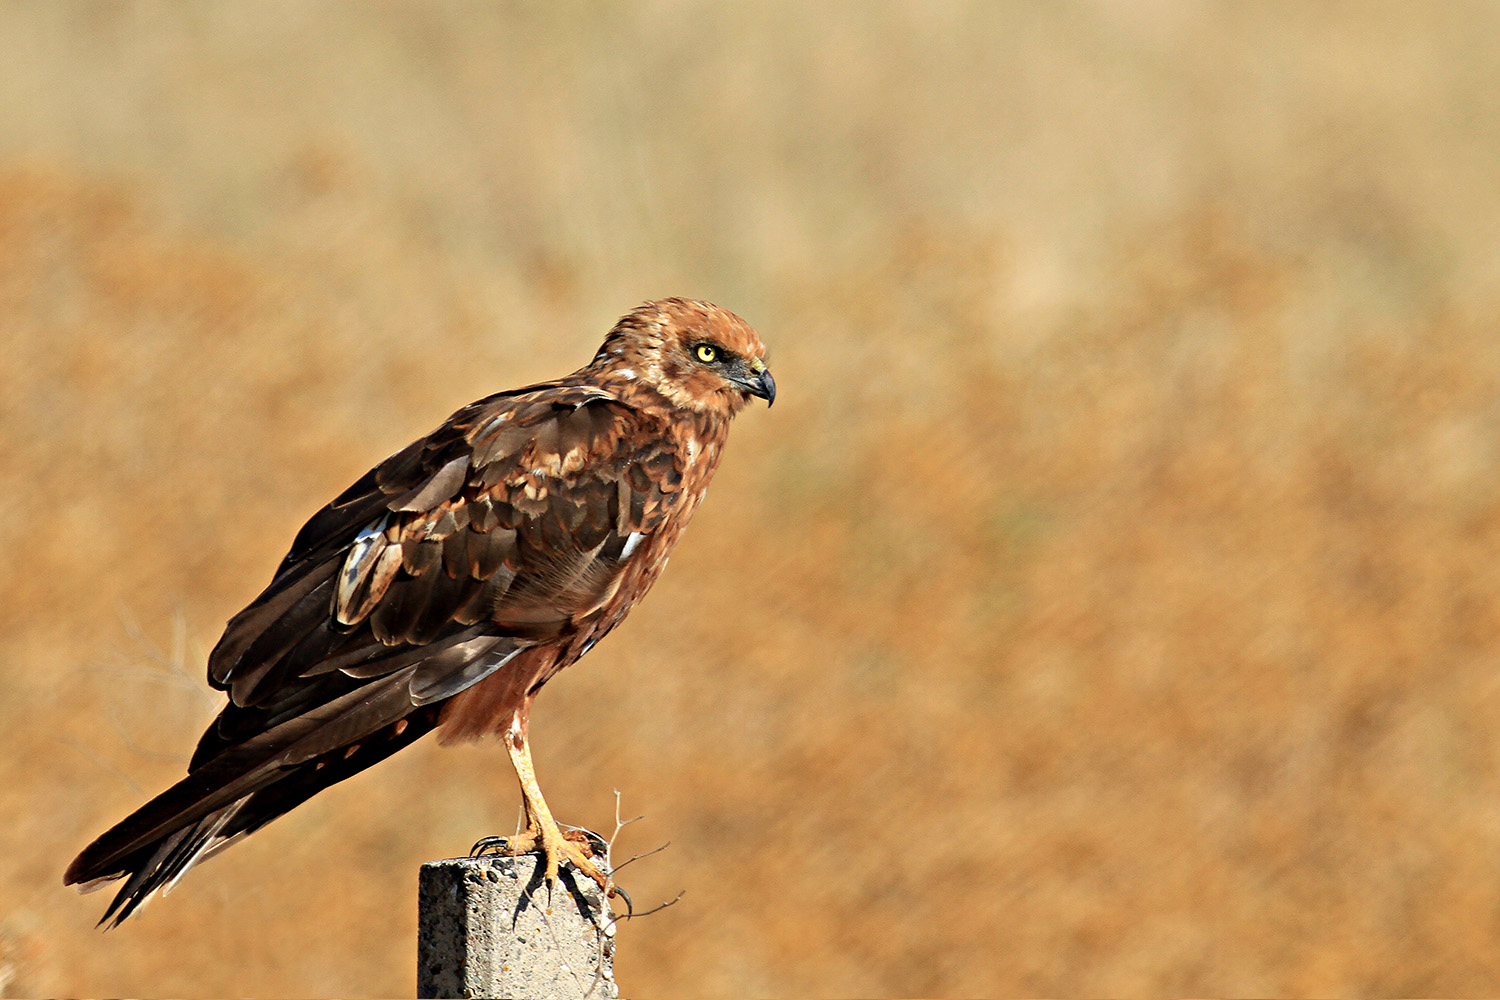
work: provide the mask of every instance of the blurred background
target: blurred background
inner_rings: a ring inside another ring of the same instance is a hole
[[[533,722],[540,777],[559,818],[609,831],[622,795],[621,857],[672,844],[621,875],[638,904],[683,901],[620,930],[618,977],[626,996],[1468,995],[1500,993],[1500,91],[1500,9],[1493,5],[1100,3],[114,4],[40,1],[0,7],[0,602],[0,991],[8,995],[412,995],[417,866],[515,826],[516,782],[498,744],[450,751],[425,743],[330,791],[200,869],[119,932],[92,930],[106,900],[62,888],[62,868],[84,843],[175,778],[218,701],[203,683],[203,661],[226,619],[260,591],[302,520],[370,466],[472,399],[583,365],[616,317],[642,300],[676,294],[712,299],[744,315],[770,343],[780,402],[742,415],[710,497],[660,585],[609,641],[546,688]]]

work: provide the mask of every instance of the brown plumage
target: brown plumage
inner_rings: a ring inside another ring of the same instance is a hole
[[[306,522],[266,590],[231,620],[208,661],[209,682],[230,700],[199,742],[184,778],[98,838],[69,865],[67,885],[127,879],[100,922],[115,926],[159,888],[169,889],[190,867],[318,793],[438,728],[444,742],[501,733],[522,783],[528,830],[507,844],[510,853],[544,852],[550,880],[565,859],[610,888],[585,848],[561,833],[536,785],[527,742],[528,709],[540,686],[613,630],[658,578],[720,460],[731,418],[755,396],[775,399],[762,341],[742,319],[706,302],[672,299],[645,304],[619,320],[590,364],[563,378],[491,396],[461,409],[437,430],[382,462]]]

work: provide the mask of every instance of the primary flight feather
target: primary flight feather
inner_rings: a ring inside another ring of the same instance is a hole
[[[621,621],[659,576],[720,460],[730,421],[755,395],[773,402],[776,390],[759,336],[738,316],[704,301],[669,299],[640,306],[617,322],[590,363],[567,377],[493,395],[462,408],[431,434],[387,458],[305,523],[266,590],[229,622],[208,663],[209,683],[228,693],[229,702],[199,741],[184,778],[96,839],[69,866],[64,881],[86,887],[125,879],[101,921],[115,927],[159,888],[170,888],[189,868],[340,780],[352,776],[437,728],[443,741],[501,735],[520,779],[528,828],[505,844],[508,853],[542,852],[550,881],[564,860],[611,889],[585,844],[559,830],[535,780],[527,737],[530,704],[544,682],[585,653]]]

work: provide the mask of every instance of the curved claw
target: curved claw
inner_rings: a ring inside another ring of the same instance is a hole
[[[609,895],[620,897],[624,901],[627,908],[626,918],[633,916],[633,903],[629,894],[621,887],[615,884],[611,883]]]
[[[472,858],[488,852],[504,852],[508,846],[511,838],[499,836],[486,836],[478,841],[472,846],[468,856]]]
[[[557,882],[560,863],[569,862],[580,874],[596,882],[607,896],[614,897],[618,891],[611,879],[594,860],[608,857],[608,843],[601,835],[582,827],[567,827],[565,834],[561,825],[553,824],[557,837],[548,837],[545,829],[531,828],[516,836],[490,836],[482,838],[472,846],[469,856],[474,857],[491,852],[506,856],[517,856],[536,853],[543,856],[546,865],[544,878],[550,886]]]

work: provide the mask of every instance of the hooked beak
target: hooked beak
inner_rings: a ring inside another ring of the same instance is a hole
[[[753,395],[767,400],[768,408],[773,405],[776,395],[776,386],[775,381],[770,372],[763,362],[758,359],[752,359],[749,365],[751,376],[739,384]]]
[[[755,387],[751,389],[752,393],[767,400],[768,408],[774,404],[776,393],[776,384],[770,372],[767,368],[760,373],[755,383]]]

